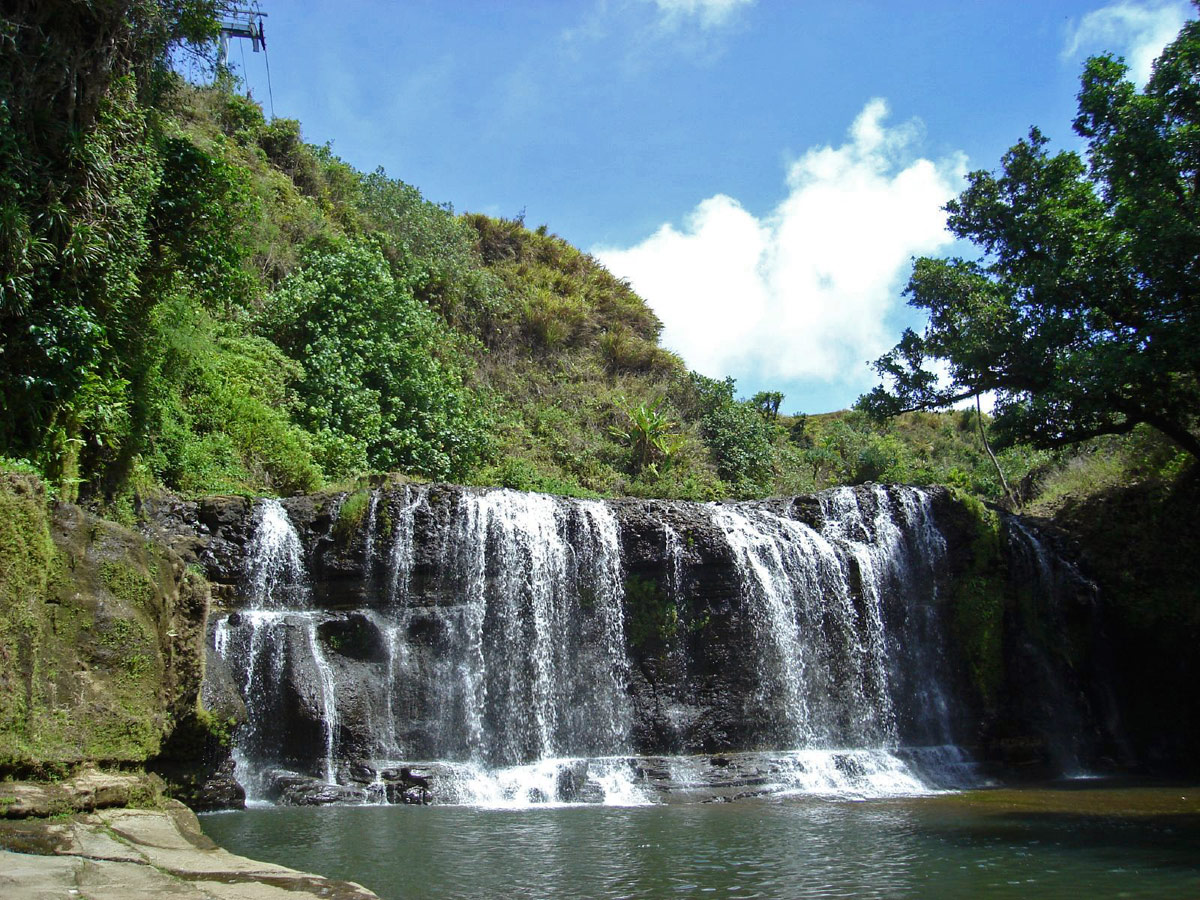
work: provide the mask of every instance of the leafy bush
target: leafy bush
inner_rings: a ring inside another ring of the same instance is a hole
[[[774,458],[772,429],[752,403],[734,400],[735,381],[731,378],[720,381],[693,372],[682,392],[681,411],[690,412],[701,420],[702,434],[718,474],[738,496],[757,496],[769,492]]]
[[[671,420],[662,407],[665,398],[661,397],[650,404],[643,403],[631,405],[623,401],[621,405],[628,421],[624,428],[613,428],[613,435],[629,448],[631,456],[631,470],[635,475],[646,469],[656,467],[660,462],[669,464],[683,437],[676,432],[679,423]]]
[[[193,493],[241,491],[259,486],[282,493],[317,489],[322,481],[311,438],[289,418],[299,402],[292,388],[303,370],[266,339],[241,334],[234,326],[219,326],[202,310],[193,308],[186,297],[176,297],[161,310],[157,345],[163,350],[153,382],[158,390],[149,461],[152,471],[168,486]]]
[[[502,289],[499,280],[486,269],[476,247],[477,234],[468,222],[455,216],[452,209],[426,201],[416,188],[399,180],[388,178],[381,168],[360,178],[357,204],[359,210],[379,238],[379,246],[395,276],[405,281],[419,300],[440,313],[452,325],[477,334],[486,330]]]
[[[200,148],[187,137],[164,137],[159,152],[162,163],[162,179],[149,214],[153,249],[151,267],[155,288],[162,290],[172,283],[184,283],[212,309],[225,311],[245,305],[254,290],[253,278],[241,265],[248,253],[249,223],[260,216],[258,201],[249,188],[248,171]]]
[[[343,478],[365,468],[412,471],[432,478],[462,478],[485,455],[487,444],[477,400],[464,384],[465,366],[461,344],[431,311],[415,300],[408,284],[393,277],[380,251],[367,243],[347,243],[337,251],[314,254],[271,295],[258,319],[258,327],[305,370],[297,387],[303,404],[298,416],[302,424],[317,436],[321,464],[330,478]]]

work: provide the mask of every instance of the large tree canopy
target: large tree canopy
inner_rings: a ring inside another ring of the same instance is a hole
[[[897,346],[874,364],[886,383],[860,399],[860,406],[879,416],[946,406],[979,393],[994,392],[996,428],[1001,440],[1027,440],[1039,446],[1059,446],[1099,435],[1126,432],[1145,422],[1200,458],[1196,428],[1200,410],[1200,23],[1190,21],[1162,54],[1144,91],[1137,92],[1122,61],[1106,55],[1087,61],[1074,130],[1087,141],[1086,163],[1076,152],[1049,153],[1046,138],[1036,129],[1005,153],[998,173],[974,171],[963,194],[947,206],[949,230],[983,249],[980,259],[918,259],[906,291],[910,305],[928,311],[929,322],[922,336],[908,329]]]

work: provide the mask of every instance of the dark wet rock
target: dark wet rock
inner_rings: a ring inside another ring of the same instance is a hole
[[[439,485],[422,486],[420,503],[411,508],[412,488],[391,482],[369,497],[336,491],[291,498],[282,502],[302,541],[314,613],[306,620],[289,620],[282,636],[280,692],[270,717],[279,742],[278,765],[318,772],[326,746],[324,690],[319,672],[307,660],[314,639],[337,685],[336,747],[341,760],[379,758],[398,745],[414,758],[431,758],[444,751],[437,731],[440,713],[420,685],[437,676],[454,638],[464,587],[449,567],[448,547],[463,499],[482,489]],[[618,522],[625,595],[625,631],[628,668],[622,672],[632,713],[630,745],[640,754],[708,754],[730,788],[753,785],[756,775],[723,760],[747,748],[771,746],[778,731],[777,715],[759,697],[761,649],[741,575],[725,534],[714,524],[712,508],[694,503],[624,499],[606,502]],[[1052,748],[1028,744],[1066,702],[1088,690],[1080,680],[1068,684],[1069,698],[1054,700],[1036,686],[1057,674],[1037,671],[1038,660],[1053,659],[1053,650],[1033,645],[1019,613],[1018,592],[1008,588],[1004,642],[1022,663],[1007,675],[999,698],[978,699],[962,641],[947,640],[939,662],[950,675],[961,712],[961,741],[1001,765],[1024,765],[1018,747],[1046,765]],[[218,587],[218,602],[234,612],[244,603],[245,555],[261,506],[240,498],[210,498],[203,501],[165,503],[157,508],[154,529],[164,540],[188,549]],[[930,488],[924,491],[947,546],[944,579],[926,586],[929,615],[944,635],[960,635],[951,585],[960,576],[980,577],[978,510],[961,503],[948,489]],[[402,618],[392,605],[391,552],[397,523],[406,512],[412,520],[411,570]],[[820,497],[804,496],[747,503],[819,529],[826,524]],[[917,732],[926,697],[902,667],[894,672],[899,726]],[[398,629],[405,646],[407,679],[397,681],[393,696],[385,697],[390,629]],[[228,673],[214,663],[205,686],[206,701],[231,710]],[[1078,633],[1096,612],[1086,598],[1065,603],[1061,622]],[[888,627],[904,627],[908,611],[882,598]],[[329,802],[320,790],[296,787],[285,793],[299,802]],[[586,782],[567,772],[559,793],[579,794]],[[1011,558],[988,561],[987,577],[1003,579]],[[390,709],[396,725],[383,741],[379,725]],[[868,506],[879,488],[864,486],[853,491]],[[856,568],[849,572],[855,603],[863,604]],[[367,535],[364,501],[373,503],[374,533]],[[345,779],[364,786],[372,782],[352,767]],[[646,768],[649,783],[660,781],[660,767]],[[915,734],[914,741],[942,738]],[[667,553],[672,540],[678,556]]]
[[[571,803],[576,802],[582,802],[582,796],[587,783],[588,767],[586,761],[580,761],[564,767],[558,771],[556,779],[556,798],[561,802]]]
[[[276,802],[286,805],[308,806],[353,803],[364,800],[362,792],[353,788],[334,784],[330,784],[319,778],[290,772],[274,772],[271,779],[270,796]]]
[[[244,724],[248,718],[245,703],[239,692],[228,663],[217,654],[211,652],[206,655],[205,664],[205,677],[201,692],[201,704],[210,714],[229,727],[236,727]]]
[[[194,794],[187,798],[189,807],[200,812],[217,810],[242,808],[245,804],[245,790],[237,780],[235,773],[236,768],[234,760],[225,754],[200,782]]]

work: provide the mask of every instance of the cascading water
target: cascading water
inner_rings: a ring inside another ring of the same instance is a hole
[[[399,800],[405,767],[429,773],[437,802],[514,806],[551,802],[641,803],[661,791],[720,783],[732,790],[875,796],[978,783],[972,763],[956,742],[966,716],[950,678],[944,602],[938,597],[950,557],[928,493],[912,488],[871,486],[828,491],[811,500],[698,505],[578,500],[509,491],[401,485],[371,490],[360,527],[334,528],[342,497],[307,515],[308,553],[278,500],[258,503],[242,581],[244,607],[214,622],[214,652],[228,663],[251,719],[238,735],[237,771],[250,799],[306,802]],[[1014,547],[1038,573],[1054,569],[1031,543],[1013,530]],[[696,753],[714,746],[731,755],[640,757],[650,746],[663,753]]]
[[[630,752],[622,572],[617,520],[606,504],[505,491],[462,494],[446,527],[418,535],[416,516],[428,513],[425,488],[407,486],[368,497],[362,546],[366,608],[350,613],[312,610],[300,541],[278,501],[264,501],[247,553],[246,608],[216,621],[213,647],[232,667],[252,721],[238,740],[238,775],[252,801],[272,798],[302,775],[325,784],[308,792],[310,800],[353,799],[367,770],[376,784],[361,791],[379,796],[379,775],[412,760],[439,761],[438,799],[508,805],[581,799],[644,803],[632,781],[632,767],[618,755]],[[438,565],[416,577],[418,544],[436,555]],[[320,755],[311,753],[316,722],[323,739]],[[424,592],[411,591],[414,577],[421,579]]]
[[[582,758],[604,757],[628,751],[629,711],[624,682],[625,656],[622,607],[623,584],[616,519],[604,504],[508,491],[494,491],[461,497],[455,527],[447,531],[441,550],[443,592],[461,599],[424,615],[435,617],[446,652],[434,658],[425,653],[427,671],[417,679],[431,688],[425,703],[435,714],[426,732],[426,756],[465,761],[470,777],[458,777],[459,792],[482,802],[562,799],[578,790],[547,789],[546,771],[566,772]],[[412,646],[405,651],[413,659],[421,652]]]
[[[1037,611],[1036,629],[1044,633],[1069,633],[1070,627],[1061,620],[1063,598],[1082,598],[1086,604],[1094,600],[1096,586],[1083,576],[1074,564],[1051,552],[1036,533],[1016,517],[1005,517],[1004,529],[1013,562],[1011,574],[1018,590],[1026,595],[1026,609]],[[1037,716],[1055,767],[1061,773],[1070,777],[1087,777],[1087,772],[1081,761],[1087,740],[1080,706],[1069,693],[1055,666],[1047,647],[1041,646],[1029,636],[1014,651],[1019,653],[1038,697]]]
[[[247,550],[246,571],[246,591],[255,608],[268,609],[300,608],[307,605],[309,592],[307,575],[303,560],[302,543],[279,500],[267,499],[261,502],[258,523]]]
[[[926,497],[917,489],[874,487],[868,492],[839,488],[821,495],[822,526],[818,529],[768,509],[713,506],[713,520],[724,533],[738,567],[759,645],[757,709],[747,712],[764,720],[763,740],[779,748],[802,748],[787,758],[784,781],[806,791],[907,793],[926,784],[899,756],[902,738],[943,747],[942,753],[906,752],[923,762],[923,775],[943,785],[963,781],[964,755],[953,751],[948,700],[937,665],[938,642],[931,632],[937,573],[946,545],[933,524]],[[912,696],[916,690],[919,702],[905,704],[905,716],[897,715],[897,697]],[[891,598],[892,610],[884,610],[885,598]]]
[[[321,774],[327,782],[334,779],[338,717],[335,679],[316,632],[323,614],[310,609],[311,593],[300,539],[279,500],[267,499],[260,502],[257,526],[247,549],[245,579],[246,609],[218,618],[214,624],[214,650],[230,665],[247,707],[248,721],[235,747],[238,777],[246,791],[247,802],[262,802],[271,796],[266,774],[269,769],[293,764],[280,737],[278,714],[287,705],[281,691],[289,670],[300,669],[307,675],[308,699],[319,709],[322,737]]]

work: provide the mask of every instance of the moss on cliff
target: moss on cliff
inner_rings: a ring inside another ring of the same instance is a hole
[[[1200,694],[1194,688],[1200,678],[1200,583],[1195,574],[1200,554],[1200,533],[1195,512],[1200,504],[1200,469],[1193,467],[1175,479],[1154,479],[1066,500],[1056,515],[1056,523],[1070,532],[1081,546],[1085,571],[1099,584],[1112,651],[1104,663],[1111,675],[1122,717],[1122,730],[1139,762],[1151,769],[1194,771],[1200,754]]]
[[[663,645],[676,636],[679,625],[678,610],[676,604],[654,579],[631,574],[625,581],[625,593],[626,625],[628,640],[633,647],[640,649]]]
[[[201,664],[201,635],[207,595],[207,584],[185,573],[177,560],[131,531],[89,516],[68,504],[49,505],[38,481],[25,476],[1,475],[0,480],[0,773],[59,774],[83,763],[138,764],[155,755],[176,722],[195,714]]]
[[[60,561],[50,534],[46,497],[39,482],[33,477],[7,474],[0,475],[0,765],[29,739],[31,711],[36,705],[45,677],[56,673],[43,659],[42,648],[45,602]]]
[[[1005,679],[1004,618],[1008,590],[1007,565],[1004,558],[1001,525],[998,514],[973,497],[956,491],[957,499],[971,519],[970,552],[966,568],[953,584],[953,624],[954,634],[966,661],[973,686],[986,710],[994,710],[998,703]]]
[[[349,544],[359,532],[369,511],[371,495],[370,490],[362,489],[354,492],[345,497],[339,508],[333,530],[335,537],[343,546]]]

